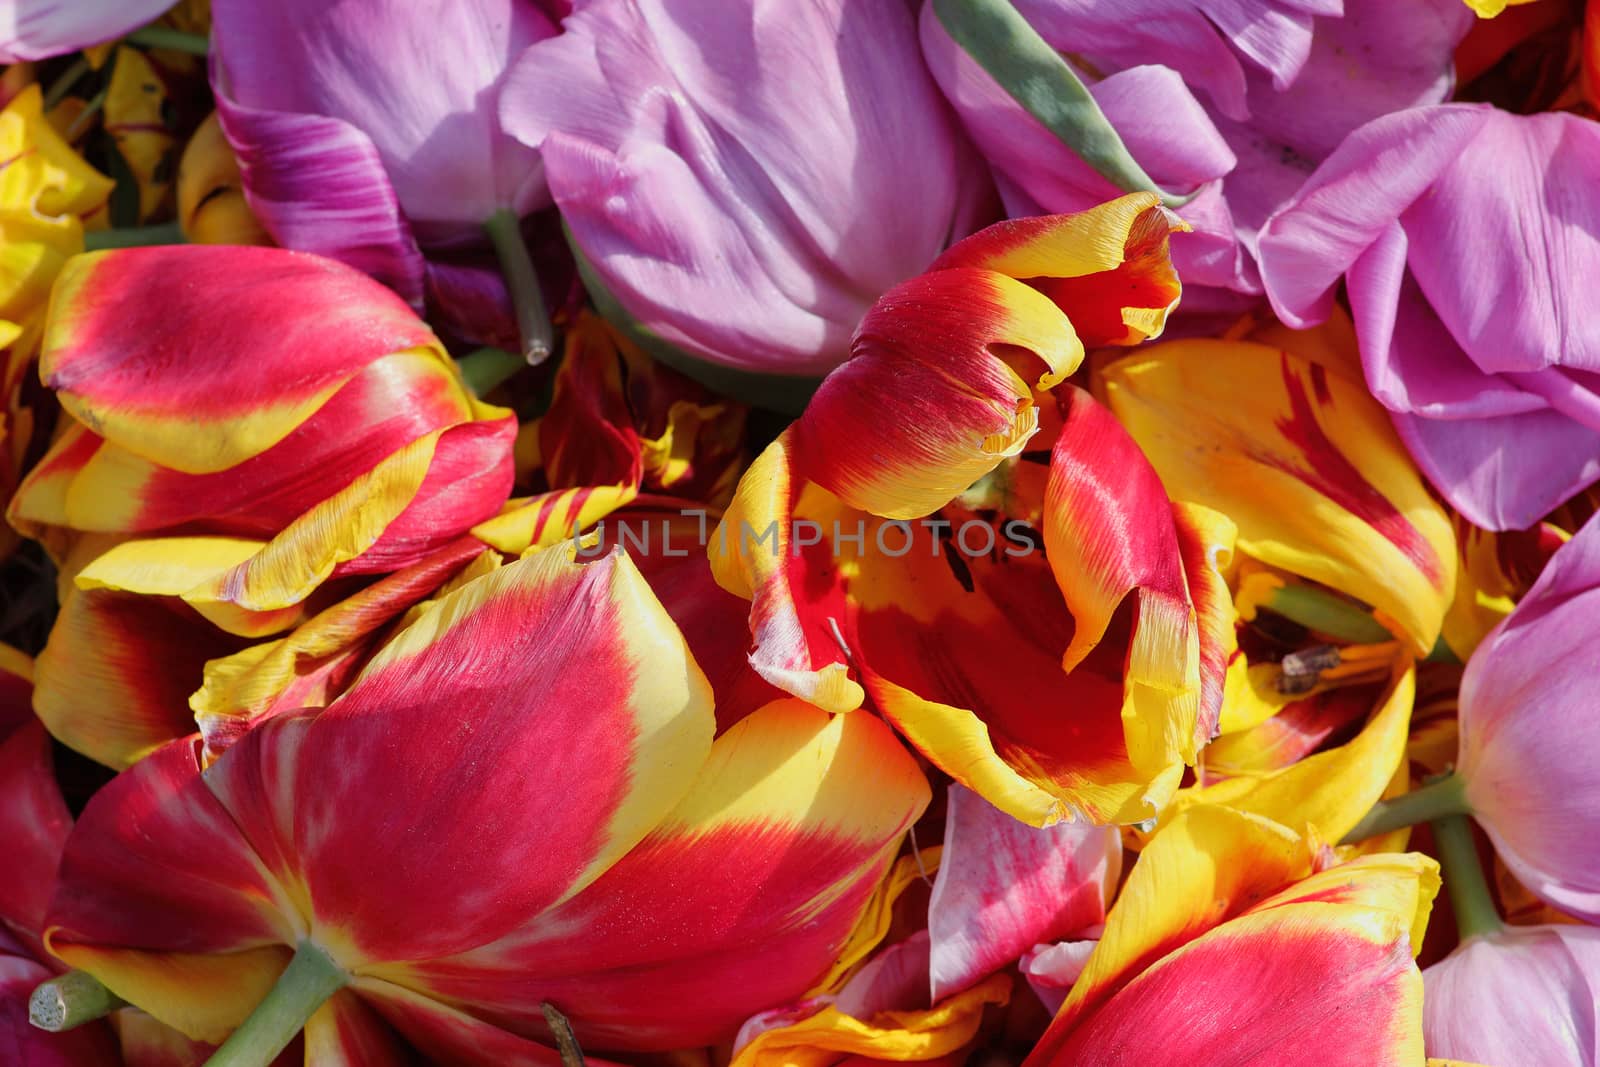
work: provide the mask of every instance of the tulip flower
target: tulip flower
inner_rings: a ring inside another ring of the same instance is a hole
[[[1508,926],[1469,939],[1446,958],[1424,970],[1423,1022],[1426,1044],[1431,1053],[1490,1064],[1534,1063],[1592,1065],[1600,1059],[1600,1042],[1594,1030],[1594,1004],[1600,1001],[1600,928],[1576,925]]]
[[[1539,580],[1511,614],[1478,646],[1467,666],[1460,687],[1458,748],[1454,774],[1376,808],[1349,836],[1354,840],[1396,826],[1467,812],[1484,828],[1502,861],[1521,884],[1553,907],[1591,922],[1600,921],[1600,854],[1594,847],[1600,798],[1586,759],[1597,743],[1587,700],[1593,668],[1593,614],[1600,605],[1600,524],[1592,520],[1551,558]]]
[[[1600,478],[1600,407],[1587,377],[1600,352],[1600,333],[1582,305],[1589,292],[1583,281],[1600,268],[1596,208],[1566,192],[1585,183],[1600,152],[1600,125],[1566,114],[1515,116],[1479,105],[1414,109],[1376,120],[1352,134],[1262,231],[1261,252],[1268,292],[1280,317],[1295,327],[1326,318],[1339,277],[1345,277],[1367,381],[1435,489],[1474,524],[1496,530],[1529,527],[1555,506]],[[1502,180],[1479,180],[1490,166]]]
[[[542,154],[549,186],[594,282],[650,335],[719,370],[817,378],[845,359],[855,324],[880,294],[926,267],[951,239],[970,231],[987,199],[982,175],[920,59],[913,16],[900,4],[821,3],[770,9],[749,1],[712,8],[692,0],[607,0],[583,5],[563,25],[563,34],[532,47],[516,65],[500,104],[505,129]]]
[[[30,60],[41,60],[68,53],[121,36],[156,18],[172,5],[173,0],[13,0],[0,18],[0,63],[15,63]]]
[[[1073,386],[1052,401],[1045,392],[1077,368],[1086,345],[1131,344],[1159,332],[1178,291],[1164,250],[1171,221],[1149,194],[1134,194],[1086,213],[1001,224],[954,245],[929,272],[888,292],[861,323],[850,359],[821,385],[805,414],[750,466],[709,548],[720,585],[751,600],[752,665],[770,683],[833,711],[850,710],[869,692],[877,709],[940,769],[1016,818],[1040,826],[1077,814],[1098,822],[1137,822],[1157,815],[1213,728],[1221,691],[1220,630],[1231,632],[1231,612],[1216,566],[1227,532],[1194,511],[1175,512],[1154,471],[1106,410]]]
[[[1241,311],[1262,289],[1255,246],[1259,228],[1351,130],[1390,111],[1445,100],[1452,86],[1452,50],[1473,20],[1458,0],[1430,0],[1400,8],[1375,0],[1313,5],[1267,0],[1220,8],[1187,0],[1159,0],[1130,8],[1108,0],[1017,0],[1016,9],[1041,40],[1050,61],[1081,75],[1105,120],[1133,158],[1161,188],[1193,195],[1178,211],[1194,230],[1174,240],[1172,256],[1188,290],[1183,311]],[[994,172],[1009,215],[1080,211],[1117,193],[1120,187],[1063,141],[1015,91],[952,38],[940,3],[932,0],[921,9],[921,38],[930,69]]]
[[[511,414],[475,401],[433,334],[387,291],[338,263],[274,249],[195,246],[132,249],[80,256],[61,274],[41,358],[40,375],[75,419],[20,487],[10,513],[13,522],[61,549],[79,535],[100,533],[145,538],[174,532],[162,548],[173,570],[193,570],[232,558],[220,577],[185,593],[185,601],[218,624],[245,634],[283,629],[282,618],[331,576],[389,572],[427,555],[497,510],[510,487]],[[159,581],[147,570],[122,576],[129,582]],[[129,548],[147,564],[157,551]]]
[[[544,314],[517,230],[519,219],[549,202],[538,155],[500,130],[495,110],[510,64],[530,45],[555,33],[554,24],[533,0],[486,0],[424,4],[369,0],[333,4],[296,0],[264,5],[247,0],[214,0],[212,80],[223,130],[239,155],[247,201],[277,244],[335,258],[375,276],[419,310],[427,303],[465,337],[495,343],[504,333],[505,290],[485,267],[456,262],[463,251],[488,254],[490,224],[531,280],[511,286],[525,345],[534,343],[526,315]],[[480,314],[455,314],[466,306]]]
[[[798,995],[830,967],[929,794],[920,770],[887,729],[869,716],[833,717],[795,701],[777,701],[748,716],[713,743],[712,693],[680,634],[623,553],[577,564],[569,546],[538,551],[440,598],[378,653],[339,699],[322,711],[274,716],[243,736],[200,776],[195,741],[177,741],[135,765],[93,798],[68,842],[45,936],[53,953],[195,1040],[224,1041],[216,1062],[267,1064],[306,1021],[307,1063],[319,1049],[402,1038],[429,1059],[465,1064],[552,1061],[545,1004],[563,1014],[589,1052],[665,1050],[727,1040],[748,1014]]]
[[[244,193],[238,162],[213,112],[192,135],[182,154],[177,176],[178,217],[186,241],[205,244],[264,245],[271,243],[263,227],[251,211]]]
[[[1086,1063],[1132,1062],[1147,1064],[1312,1062],[1355,1065],[1422,1062],[1422,979],[1413,961],[1438,883],[1435,864],[1419,854],[1375,855],[1314,871],[1309,843],[1272,821],[1207,805],[1185,812],[1155,835],[1140,855],[1106,921],[1105,931],[1071,993],[1025,1064],[1030,1067]]]
[[[0,1043],[8,1062],[34,1067],[111,1067],[122,1062],[111,1029],[100,1021],[63,1033],[51,1033],[29,1025],[28,1001],[34,989],[62,969],[45,951],[40,939],[50,892],[72,820],[53,775],[49,736],[29,710],[31,662],[10,646],[0,646],[0,832],[7,845],[7,875],[0,882]]]

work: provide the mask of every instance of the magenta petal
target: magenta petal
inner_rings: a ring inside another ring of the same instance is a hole
[[[158,17],[172,4],[172,0],[7,0],[0,8],[0,63],[42,60],[71,52],[118,37]]]
[[[553,34],[556,28],[532,0],[341,0],[335,4],[322,0],[217,0],[213,3],[215,79],[236,105],[283,114],[327,117],[345,121],[370,139],[398,202],[424,245],[479,241],[481,223],[501,207],[523,215],[545,203],[538,156],[501,131],[496,113],[500,86],[511,64],[528,46]]]
[[[1014,961],[1035,944],[1061,938],[1103,921],[1107,896],[1120,871],[1121,841],[1115,829],[1068,822],[1040,830],[1018,821],[958,784],[950,785],[944,850],[929,906],[931,996],[935,1003]]]
[[[1424,970],[1423,1029],[1429,1055],[1487,1064],[1568,1064],[1594,1067],[1600,1047],[1600,929],[1582,926],[1552,925],[1508,928],[1469,940],[1443,960]]]
[[[930,936],[928,930],[919,930],[904,941],[881,951],[852,977],[834,998],[833,1006],[839,1011],[859,1019],[867,1019],[880,1012],[921,1009],[929,1006]]]
[[[255,214],[279,245],[336,259],[383,282],[419,311],[424,303],[424,261],[396,200],[382,162],[368,138],[353,126],[335,118],[255,109],[233,103],[223,82],[215,78],[219,119],[239,158],[246,195]]]
[[[1592,520],[1551,558],[1538,582],[1507,619],[1477,648],[1461,684],[1458,771],[1466,781],[1468,801],[1508,867],[1527,888],[1554,906],[1595,923],[1600,914],[1600,781],[1593,772],[1593,753],[1600,750],[1600,718],[1593,714],[1594,620],[1600,616],[1600,522]]]

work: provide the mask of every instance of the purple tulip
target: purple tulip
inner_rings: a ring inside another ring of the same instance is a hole
[[[1544,925],[1524,927],[1510,926],[1467,940],[1449,956],[1424,971],[1423,1025],[1426,1048],[1431,1056],[1488,1064],[1540,1064],[1594,1067],[1600,1057],[1596,1004],[1600,1002],[1600,929],[1586,926]]]
[[[1433,485],[1473,523],[1496,530],[1528,527],[1561,502],[1600,479],[1600,329],[1592,305],[1600,272],[1600,200],[1592,192],[1600,164],[1600,124],[1566,114],[1516,116],[1475,104],[1415,109],[1377,120],[1351,135],[1262,233],[1261,252],[1268,291],[1281,318],[1296,327],[1325,318],[1341,275],[1345,278],[1368,382]]]
[[[1263,289],[1254,254],[1257,230],[1347,133],[1380,114],[1447,98],[1453,84],[1452,49],[1473,21],[1460,0],[1424,0],[1398,5],[1379,0],[1239,0],[1223,4],[1187,0],[1016,0],[1017,8],[1048,44],[1067,55],[1135,160],[1166,190],[1199,194],[1179,211],[1194,232],[1173,237],[1172,257],[1186,286],[1182,311],[1234,312],[1248,306]],[[1120,192],[1052,135],[950,38],[929,2],[922,10],[922,42],[929,66],[989,163],[1011,216],[1080,211]]]
[[[506,314],[505,301],[483,226],[501,210],[520,217],[549,203],[538,155],[500,130],[495,108],[510,64],[529,46],[557,32],[539,4],[526,0],[213,0],[213,83],[224,131],[240,157],[245,192],[256,214],[279,244],[345,261],[383,281],[419,309],[432,299],[452,327],[463,328],[486,309]]]
[[[881,293],[923,269],[952,240],[973,228],[989,194],[982,170],[922,63],[913,17],[904,2],[708,3],[703,0],[593,0],[564,22],[564,34],[531,48],[514,70],[500,106],[505,128],[542,154],[550,189],[584,258],[621,308],[656,336],[705,361],[759,373],[822,375],[843,360],[856,322]]]
[[[1551,905],[1592,922],[1600,922],[1600,776],[1595,775],[1594,756],[1600,749],[1600,717],[1594,710],[1595,679],[1600,676],[1600,520],[1591,520],[1573,539],[1556,552],[1527,596],[1475,651],[1464,674],[1459,699],[1459,747],[1456,772],[1465,785],[1464,802],[1491,839],[1501,859],[1522,884]]]
[[[173,0],[4,0],[0,5],[0,64],[41,60],[68,53],[121,36],[158,17],[172,5]]]

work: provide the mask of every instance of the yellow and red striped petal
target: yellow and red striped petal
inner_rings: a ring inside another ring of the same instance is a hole
[[[1232,571],[1237,527],[1226,514],[1189,502],[1174,502],[1173,511],[1189,596],[1196,615],[1200,661],[1200,694],[1195,735],[1197,745],[1204,746],[1219,732],[1224,704],[1227,676],[1243,658],[1239,654],[1236,629],[1237,615],[1227,577]]]
[[[344,689],[365,661],[377,632],[439,589],[440,585],[488,550],[474,538],[462,538],[425,559],[379,581],[307,620],[284,638],[248,647],[230,655],[206,662],[202,685],[187,699],[206,744],[206,759],[213,759],[256,722],[278,711],[325,706]]]
[[[953,245],[929,269],[981,268],[1024,281],[1052,299],[1067,316],[1086,347],[1132,344],[1159,335],[1182,290],[1168,255],[1169,236],[1190,227],[1162,208],[1154,194],[1132,193],[1076,214],[1016,219],[995,224]]]
[[[534,553],[437,600],[379,653],[341,698],[314,719],[276,716],[249,733],[212,766],[207,779],[275,869],[292,870],[305,887],[314,938],[346,967],[465,950],[490,940],[594,880],[648,832],[687,790],[708,751],[713,725],[711,693],[674,626],[631,563],[618,552],[582,565],[560,547]],[[463,885],[493,894],[470,911],[458,907]],[[373,782],[417,782],[412,791],[374,790]]]
[[[1178,1067],[1194,1063],[1226,1063],[1254,1067],[1303,1062],[1354,1067],[1422,1062],[1421,976],[1412,959],[1438,881],[1432,861],[1413,855],[1372,857],[1326,871],[1216,927],[1154,962],[1047,1051],[1029,1057],[1031,1066],[1121,1062]]]
[[[836,716],[789,698],[766,706],[722,734],[685,799],[630,853],[580,893],[497,942],[465,955],[399,967],[375,967],[368,973],[462,1005],[514,1032],[540,1028],[539,1002],[558,1004],[589,1046],[601,1051],[690,1047],[729,1039],[751,1012],[801,996],[835,961],[908,830],[929,802],[929,788],[916,762],[883,724],[867,714]]]
[[[724,590],[751,601],[749,625],[753,643],[749,661],[762,678],[774,686],[829,711],[844,712],[860,706],[865,693],[849,675],[850,667],[839,635],[848,623],[848,609],[831,533],[833,522],[854,528],[852,517],[867,521],[825,490],[808,482],[794,460],[793,428],[779,435],[750,466],[706,547],[714,578]],[[810,546],[794,543],[799,518],[817,523],[818,541]]]
[[[157,464],[190,474],[229,469],[277,444],[365,366],[388,353],[438,347],[438,341],[400,298],[362,273],[319,257],[269,248],[181,245],[96,252],[75,259],[61,272],[41,353],[41,376],[58,394],[64,407],[100,435]]]
[[[1190,597],[1176,521],[1161,481],[1135,443],[1105,408],[1082,390],[1069,386],[1061,399],[1067,417],[1052,452],[1043,532],[1047,557],[1074,623],[1071,640],[1063,655],[1063,670],[1073,671],[1101,641],[1119,610],[1131,610],[1123,711],[1128,759],[1138,773],[1152,781],[1177,773],[1197,755],[1202,678],[1198,622]],[[1155,806],[1138,819],[1156,814],[1162,802],[1154,797]]]
[[[793,455],[803,475],[857,509],[891,519],[918,518],[939,509],[1008,457],[1018,455],[1039,426],[1034,391],[1049,389],[1077,369],[1085,351],[1066,316],[1039,292],[1001,273],[969,268],[929,271],[886,292],[864,317],[852,341],[850,358],[825,379],[790,432]]]
[[[530,549],[550,546],[589,529],[608,515],[637,498],[637,488],[629,485],[603,485],[557,490],[509,501],[499,514],[476,525],[471,531],[474,537],[506,554],[517,555]]]
[[[1106,920],[1105,930],[1080,976],[1030,1059],[1031,1064],[1063,1063],[1061,1051],[1071,1034],[1151,964],[1311,872],[1313,856],[1310,845],[1290,830],[1267,819],[1215,806],[1198,806],[1181,813],[1154,835],[1139,856]]]
[[[1197,502],[1227,514],[1238,524],[1238,550],[1265,563],[1321,583],[1373,605],[1386,623],[1423,655],[1434,646],[1455,589],[1457,554],[1450,518],[1430,494],[1382,408],[1361,385],[1291,352],[1243,341],[1185,340],[1161,344],[1110,364],[1100,374],[1107,402],[1150,460],[1175,499]]]
[[[584,312],[567,331],[563,360],[555,376],[549,409],[539,420],[537,432],[541,462],[549,485],[558,489],[615,485],[639,488],[643,475],[642,445],[625,393],[621,347],[632,343],[620,337],[598,316]]]

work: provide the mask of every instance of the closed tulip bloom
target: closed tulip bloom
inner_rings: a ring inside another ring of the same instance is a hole
[[[1195,196],[1177,210],[1194,230],[1174,240],[1173,257],[1188,289],[1183,312],[1243,309],[1262,289],[1255,239],[1263,223],[1352,129],[1389,111],[1445,100],[1452,85],[1452,49],[1473,20],[1457,0],[1431,0],[1399,7],[1376,0],[1317,2],[1258,0],[1222,5],[1185,0],[1017,0],[1016,9],[1043,40],[1073,66],[1134,160],[1165,190]],[[1080,211],[1119,190],[1057,137],[954,41],[931,1],[922,7],[921,37],[930,68],[995,174],[1009,215]]]
[[[1469,939],[1448,956],[1425,970],[1423,1013],[1425,1039],[1430,1054],[1487,1064],[1541,1064],[1592,1067],[1600,1058],[1600,1039],[1596,1032],[1595,1005],[1600,1002],[1600,928],[1576,925],[1507,926]]]
[[[1524,528],[1600,477],[1600,403],[1592,380],[1600,365],[1600,331],[1586,305],[1600,260],[1600,208],[1581,194],[1600,159],[1600,124],[1568,114],[1512,115],[1484,106],[1464,104],[1415,109],[1378,119],[1352,134],[1262,231],[1261,250],[1268,293],[1284,321],[1299,327],[1326,317],[1341,276],[1346,283],[1367,381],[1431,483],[1471,522],[1495,530]]]
[[[201,775],[195,741],[178,741],[137,764],[94,797],[69,842],[46,933],[52,951],[192,1039],[225,1040],[277,981],[274,1004],[296,1004],[284,1025],[265,1029],[258,1017],[240,1030],[230,1049],[264,1065],[307,1019],[305,1060],[402,1038],[432,1060],[465,1064],[548,1063],[555,1057],[543,1004],[556,1006],[589,1052],[667,1050],[731,1039],[744,1017],[799,995],[830,968],[929,793],[917,764],[871,716],[833,717],[792,700],[768,704],[714,740],[713,695],[676,627],[623,553],[580,564],[567,545],[530,554],[440,598],[375,656],[348,691],[325,710],[272,717],[241,738]]]
[[[495,274],[483,225],[501,210],[519,218],[549,203],[538,155],[501,131],[495,111],[508,69],[526,47],[555,33],[555,25],[534,0],[471,0],[467,2],[380,0],[299,0],[263,5],[247,0],[215,0],[212,81],[223,131],[239,155],[246,198],[277,244],[338,259],[377,277],[419,310],[430,300],[458,329],[493,334],[498,325],[451,312],[463,306],[503,316],[504,290]],[[455,262],[462,251],[483,253],[480,270]]]
[[[593,276],[628,315],[651,333],[699,360],[755,373],[820,376],[845,359],[854,326],[880,294],[926,267],[951,240],[971,230],[987,195],[978,165],[921,61],[913,16],[903,4],[821,3],[775,7],[747,0],[713,7],[691,0],[606,0],[581,6],[556,37],[529,50],[515,68],[500,106],[507,130],[541,152],[550,189]]]

